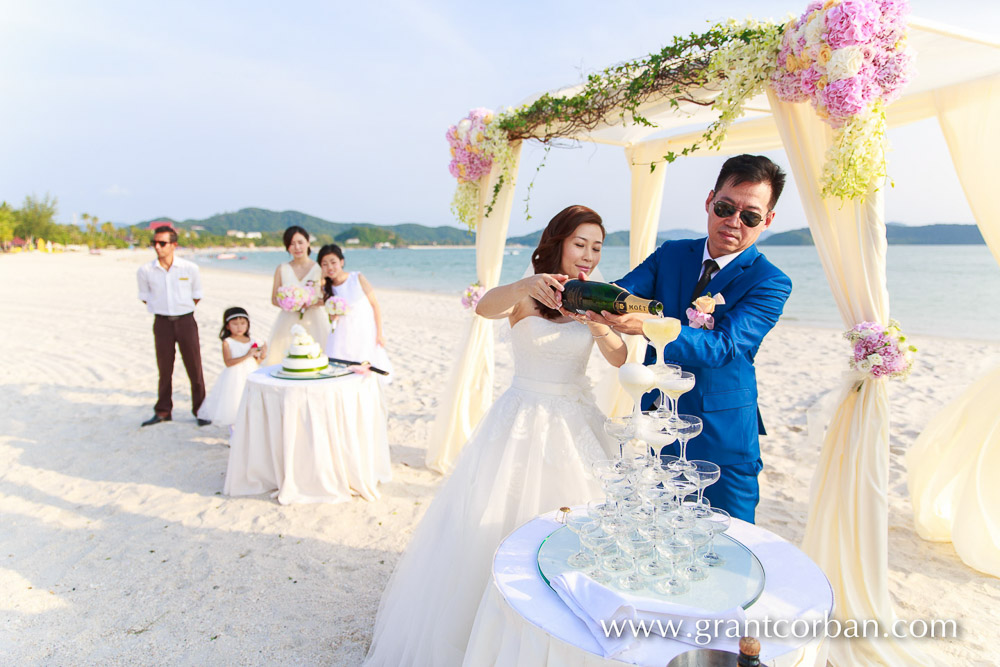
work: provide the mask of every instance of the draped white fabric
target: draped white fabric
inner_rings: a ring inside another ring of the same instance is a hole
[[[270,376],[271,365],[250,374],[234,427],[223,491],[226,495],[252,495],[269,492],[282,504],[299,503],[334,503],[348,501],[355,494],[373,502],[379,498],[377,484],[391,480],[391,468],[386,428],[386,412],[379,383],[375,376],[358,376],[310,381],[277,379]]]
[[[913,505],[917,531],[925,540],[952,541],[960,559],[974,568],[1000,578],[1000,487],[993,478],[995,471],[1000,470],[1000,412],[997,408],[1000,391],[1000,369],[995,369],[973,385],[934,417],[911,448],[907,456],[910,495]],[[934,92],[934,99],[940,124],[949,148],[954,166],[981,232],[995,258],[1000,262],[1000,217],[995,204],[996,157],[1000,148],[1000,77],[995,76]]]
[[[867,379],[858,388],[854,379],[847,379],[841,389],[839,404],[827,431],[812,482],[810,507],[802,549],[824,569],[833,587],[839,619],[876,619],[886,628],[896,618],[888,591],[888,505],[889,411],[885,380]],[[820,175],[832,133],[807,104],[786,104],[769,93],[771,107],[781,134],[820,259],[846,329],[866,320],[886,324],[890,310],[885,274],[886,243],[883,198],[875,183],[864,203],[824,200],[819,193]],[[880,638],[833,642],[829,661],[843,667],[864,664],[909,665],[928,663],[910,644]]]
[[[494,373],[494,335],[492,321],[473,315],[471,320],[432,428],[426,459],[426,466],[443,474],[450,473],[458,454],[479,421],[491,405]],[[492,197],[494,187],[500,175],[496,165],[481,186],[479,212],[477,217],[476,236],[477,279],[487,290],[497,286],[500,276],[521,148],[521,142],[516,142],[512,147],[514,162],[511,175],[502,185],[490,215],[486,215],[486,208]]]

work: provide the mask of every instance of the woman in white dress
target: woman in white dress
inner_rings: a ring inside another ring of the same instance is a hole
[[[292,257],[291,261],[282,264],[275,270],[272,292],[272,304],[280,308],[278,301],[278,288],[285,286],[298,286],[310,288],[316,293],[316,299],[300,317],[300,313],[282,310],[275,322],[268,345],[268,355],[264,364],[270,365],[279,363],[286,353],[291,340],[290,328],[296,324],[301,324],[314,339],[321,344],[325,341],[330,330],[329,319],[322,304],[321,281],[321,272],[318,264],[310,259],[310,237],[307,231],[299,226],[291,226],[284,232],[283,241],[286,249]]]
[[[515,365],[514,381],[485,415],[461,453],[451,477],[442,484],[383,593],[366,665],[435,667],[461,665],[479,602],[488,584],[493,553],[507,533],[538,514],[564,506],[584,503],[603,494],[590,469],[593,462],[610,456],[616,448],[603,433],[604,417],[593,401],[584,370],[595,342],[609,363],[620,367],[627,354],[622,340],[606,326],[568,315],[560,308],[562,284],[572,276],[588,275],[598,264],[605,234],[599,214],[583,206],[571,206],[555,216],[545,229],[531,260],[536,274],[485,293],[477,307],[477,314],[491,319],[508,318]]]
[[[345,299],[347,313],[334,317],[334,328],[325,341],[325,351],[328,357],[354,361],[367,361],[376,367],[391,373],[392,369],[384,345],[381,312],[372,287],[368,280],[359,271],[349,272],[344,270],[345,258],[341,249],[336,243],[322,246],[317,256],[323,277],[323,300],[335,296]],[[380,380],[389,378],[380,375]]]

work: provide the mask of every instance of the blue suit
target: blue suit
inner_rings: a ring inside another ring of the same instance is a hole
[[[714,506],[727,510],[735,517],[752,522],[759,497],[757,475],[762,468],[758,435],[765,433],[758,407],[754,357],[764,337],[776,324],[792,288],[791,280],[752,245],[719,271],[708,284],[703,293],[722,294],[726,304],[716,306],[714,330],[696,329],[689,326],[686,311],[691,306],[691,296],[701,272],[705,243],[703,239],[666,242],[616,284],[639,296],[662,301],[665,315],[678,318],[683,324],[680,336],[666,347],[665,360],[696,374],[695,388],[679,399],[679,413],[701,416],[704,424],[703,433],[688,444],[687,458],[714,461],[723,468],[720,481],[708,488],[706,494]],[[644,397],[644,409],[650,408],[657,391]],[[655,353],[648,349],[645,364],[655,363]],[[677,444],[667,452],[677,454]]]

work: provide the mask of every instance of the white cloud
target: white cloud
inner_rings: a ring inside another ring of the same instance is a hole
[[[115,197],[120,197],[127,196],[131,193],[128,189],[121,186],[117,184],[113,184],[107,188],[103,192],[104,194]]]

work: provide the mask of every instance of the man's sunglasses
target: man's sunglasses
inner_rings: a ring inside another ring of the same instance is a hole
[[[150,244],[151,247],[155,246],[156,247],[165,247],[169,245],[172,245],[173,242],[169,241],[151,241]]]
[[[729,218],[739,211],[739,218],[746,226],[752,228],[757,226],[762,222],[763,218],[759,213],[753,211],[741,210],[729,203],[720,200],[715,202],[713,208],[715,214],[721,218]]]

